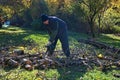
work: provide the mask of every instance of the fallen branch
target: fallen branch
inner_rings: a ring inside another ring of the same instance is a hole
[[[78,42],[83,42],[81,43],[89,44],[101,49],[107,49],[111,50],[111,51],[116,53],[120,53],[120,49],[112,46],[109,46],[104,43],[98,42],[94,40],[91,40],[79,39]]]

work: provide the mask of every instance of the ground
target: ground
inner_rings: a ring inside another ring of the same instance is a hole
[[[24,69],[20,69],[20,67],[13,69],[5,68],[3,69],[0,65],[0,80],[43,80],[43,78],[46,80],[119,80],[119,78],[113,76],[113,74],[120,74],[120,71],[115,69],[108,70],[104,72],[98,67],[96,66],[94,66],[94,68],[90,70],[85,66],[81,65],[75,66],[77,65],[72,65],[74,66],[66,67],[57,67],[53,69],[49,68],[51,69],[40,70],[36,69],[32,71],[28,71]],[[1,48],[7,46],[8,46],[12,48],[20,47],[24,48],[25,52],[28,53],[33,54],[39,52],[45,52],[46,50],[46,48],[44,47],[47,42],[49,37],[46,32],[40,31],[34,31],[27,29],[20,28],[11,26],[12,27],[1,29],[0,30],[0,46]],[[82,38],[83,39],[87,39],[88,37],[87,35],[73,32],[69,32],[69,38],[70,48],[72,53],[80,53],[79,50],[82,50],[88,54],[92,53],[93,51],[93,50],[98,54],[100,53],[104,55],[104,50],[97,49],[90,45],[88,45],[81,43],[78,42],[78,39]],[[95,40],[99,41],[107,43],[109,45],[113,45],[117,47],[120,47],[119,43],[120,39],[120,37],[112,34],[103,34]],[[61,50],[61,46],[59,41],[56,48],[56,52],[57,51]]]

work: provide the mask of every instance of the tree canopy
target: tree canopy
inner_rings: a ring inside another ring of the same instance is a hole
[[[18,19],[19,20],[21,21],[18,21],[22,23],[20,23],[21,25],[19,26],[23,26],[25,27],[32,24],[36,25],[39,27],[40,25],[38,19],[39,16],[44,13],[50,15],[55,15],[63,19],[68,23],[69,29],[74,30],[76,30],[82,32],[90,32],[94,38],[95,34],[95,33],[99,28],[99,31],[106,32],[106,31],[109,32],[110,30],[111,29],[113,30],[114,28],[119,27],[120,23],[120,18],[119,20],[120,12],[120,7],[119,0],[2,0],[4,1],[0,1],[0,15],[3,16],[7,16],[7,18],[12,20],[12,21],[16,23]],[[109,31],[107,31],[108,29]]]

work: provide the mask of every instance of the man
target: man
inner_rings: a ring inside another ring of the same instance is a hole
[[[63,52],[65,53],[66,57],[69,57],[70,55],[70,53],[68,41],[67,26],[65,22],[59,18],[58,18],[54,16],[51,16],[43,15],[42,14],[41,19],[43,23],[46,27],[45,27],[47,30],[50,37],[49,42],[47,45],[47,49],[49,53],[48,54],[48,55],[52,55],[57,43],[58,39],[59,39],[62,45]]]

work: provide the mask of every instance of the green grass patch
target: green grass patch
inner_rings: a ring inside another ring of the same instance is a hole
[[[120,41],[120,36],[117,36],[113,34],[101,34],[103,35],[99,36],[97,40],[104,43],[108,44],[110,46],[114,46],[120,48],[120,43],[119,45]]]
[[[118,73],[119,72],[115,70],[109,71],[105,73],[96,69],[92,70],[88,72],[83,76],[83,80],[119,80],[119,78],[115,78],[113,75],[114,73]]]
[[[0,80],[6,80],[4,79],[11,80],[42,80],[47,78],[51,80],[55,79],[56,80],[81,80],[79,79],[86,80],[120,80],[112,75],[114,74],[112,73],[120,73],[120,71],[116,70],[111,70],[106,72],[106,73],[99,70],[99,68],[88,71],[86,67],[81,65],[77,66],[74,66],[74,65],[70,67],[64,67],[53,69],[39,70],[27,71],[23,69],[18,69],[20,68],[10,70],[4,69],[0,67],[0,75],[5,75],[7,76],[3,77],[0,76]],[[21,47],[21,46],[25,48],[26,52],[33,53],[35,53],[39,51],[41,52],[45,52],[46,48],[44,47],[47,43],[49,37],[47,33],[46,32],[34,31],[27,29],[20,28],[11,26],[11,27],[6,28],[2,29],[0,29],[0,47],[6,46],[10,46],[15,48],[17,47]],[[70,48],[72,49],[76,48],[76,49],[80,49],[84,50],[87,54],[89,54],[94,51],[93,50],[92,46],[84,44],[78,42],[78,39],[82,38],[83,39],[87,39],[88,36],[84,34],[81,34],[73,32],[69,32],[69,38]],[[114,45],[115,46],[120,47],[119,43],[120,41],[120,37],[115,36],[111,34],[104,34],[97,38],[98,41],[104,42],[110,45]],[[57,46],[56,50],[61,50],[60,40],[57,44]],[[95,51],[98,53],[102,53],[100,51],[96,49]],[[79,53],[77,50],[75,51],[75,53]],[[10,72],[12,73],[9,73]],[[7,74],[8,73],[10,74]]]

